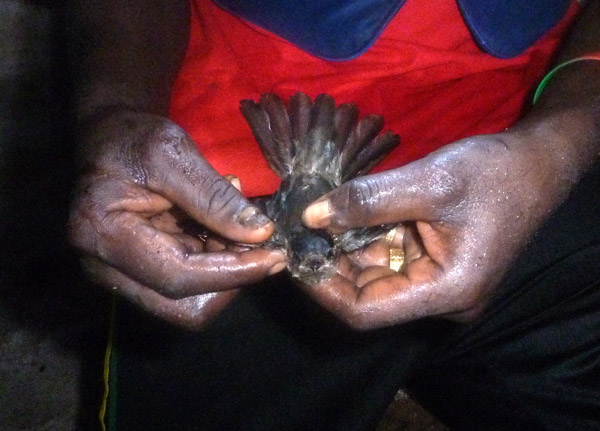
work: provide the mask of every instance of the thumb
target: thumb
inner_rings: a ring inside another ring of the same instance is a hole
[[[148,176],[148,187],[171,201],[196,220],[218,234],[235,241],[249,243],[265,241],[274,232],[274,223],[246,199],[234,185],[216,172],[212,166],[201,156],[194,143],[186,136],[182,137],[180,133],[174,133],[171,137],[167,130],[162,137],[163,145],[153,147],[147,156]]]
[[[421,160],[397,169],[357,178],[344,184],[325,195],[307,207],[303,215],[303,223],[312,228],[324,228],[334,231],[345,231],[353,228],[401,222],[410,220],[429,221],[438,221],[446,207],[454,200],[457,191],[455,186],[449,187],[450,182],[442,180],[439,172]]]

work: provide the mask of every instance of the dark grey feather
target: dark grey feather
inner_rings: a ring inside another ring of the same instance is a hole
[[[332,176],[340,173],[337,164],[339,158],[338,151],[333,142],[334,129],[335,101],[330,95],[322,94],[316,97],[310,113],[310,118],[308,128],[304,137],[301,137],[301,143],[294,158],[293,165],[293,172],[298,173],[302,172],[305,173]]]
[[[371,114],[366,116],[359,121],[352,130],[344,147],[341,154],[341,165],[343,171],[348,166],[363,147],[367,145],[379,134],[383,127],[383,118],[380,116]]]
[[[272,170],[281,178],[285,178],[289,174],[290,170],[286,163],[285,157],[281,154],[282,152],[276,144],[271,127],[271,120],[268,113],[261,105],[250,100],[243,100],[241,103],[241,112],[248,123],[253,134],[264,156]]]
[[[312,107],[312,100],[305,94],[301,92],[297,92],[290,98],[289,105],[289,115],[292,139],[294,150],[294,154],[297,154],[307,134],[309,126]]]
[[[356,121],[358,117],[358,108],[352,103],[346,103],[338,106],[336,109],[334,121],[334,141],[340,153],[346,144]]]
[[[292,160],[294,156],[295,150],[292,143],[292,137],[290,123],[287,111],[283,102],[280,98],[275,95],[270,93],[261,95],[260,104],[265,110],[269,118],[272,137],[272,144],[274,147],[274,151],[280,159],[281,164],[287,173],[291,172],[292,164]]]
[[[376,137],[370,143],[363,147],[357,155],[344,167],[343,172],[342,181],[344,182],[350,179],[364,174],[368,172],[396,147],[399,145],[399,137],[390,131],[384,133]]]

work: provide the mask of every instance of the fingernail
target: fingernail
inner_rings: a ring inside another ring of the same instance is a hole
[[[241,182],[239,178],[235,177],[231,179],[231,183],[237,190],[241,192],[242,190]]]
[[[265,226],[272,221],[266,216],[259,211],[258,208],[252,206],[248,206],[241,212],[238,218],[238,222],[242,225],[247,227],[256,228],[260,228]]]
[[[232,184],[237,190],[241,192],[242,191],[241,182],[239,178],[233,175],[229,174],[225,175],[224,178]]]
[[[279,262],[271,267],[268,272],[268,275],[273,275],[285,269],[287,265],[286,266],[286,262]]]
[[[306,224],[316,228],[322,228],[328,225],[330,221],[331,213],[332,215],[330,201],[328,200],[323,201],[317,202],[307,207],[303,214],[303,220]]]

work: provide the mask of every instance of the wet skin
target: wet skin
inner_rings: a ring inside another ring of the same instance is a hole
[[[75,30],[85,51],[77,65],[83,78],[75,100],[83,169],[71,211],[70,237],[90,274],[100,284],[119,293],[154,314],[175,323],[194,328],[202,327],[231,300],[239,288],[285,268],[285,255],[260,248],[244,251],[212,250],[208,244],[183,233],[178,224],[181,212],[233,241],[257,244],[269,238],[274,228],[246,199],[210,167],[184,132],[166,118],[171,86],[186,49],[187,1],[170,3],[167,14],[161,0],[138,3],[71,2]],[[318,302],[352,327],[361,330],[395,324],[426,316],[442,316],[458,320],[473,319],[479,315],[518,252],[596,160],[600,152],[600,63],[583,61],[564,69],[546,88],[537,106],[514,127],[497,135],[475,137],[451,144],[422,159],[391,171],[355,179],[333,191],[303,213],[306,226],[338,232],[355,227],[389,223],[402,223],[393,245],[405,249],[408,262],[402,275],[387,269],[387,246],[378,242],[364,250],[341,256],[335,276],[326,282],[301,287]],[[589,1],[558,57],[558,62],[600,49],[600,1]]]
[[[202,326],[231,300],[240,286],[248,285],[284,268],[286,259],[281,252],[261,248],[245,251],[214,251],[198,237],[185,234],[181,222],[184,214],[230,240],[248,243],[265,241],[273,232],[273,223],[244,198],[238,190],[211,168],[198,152],[195,145],[181,129],[165,119],[151,115],[117,111],[97,120],[82,140],[93,140],[81,157],[85,162],[70,220],[71,241],[83,254],[83,263],[94,280],[131,300],[159,317],[193,328]]]

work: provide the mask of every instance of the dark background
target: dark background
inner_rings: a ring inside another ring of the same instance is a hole
[[[102,350],[105,334],[106,298],[83,281],[76,261],[65,241],[65,233],[69,196],[74,175],[71,162],[72,144],[69,138],[70,122],[68,107],[70,88],[69,69],[65,51],[66,19],[57,1],[0,0],[0,429],[5,430],[55,430],[94,429],[100,387]]]

